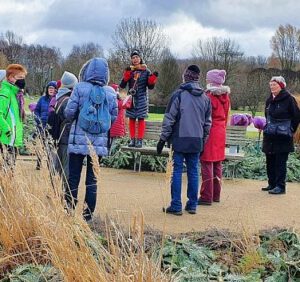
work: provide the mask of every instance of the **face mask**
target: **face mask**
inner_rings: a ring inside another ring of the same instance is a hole
[[[18,88],[23,89],[25,88],[25,79],[19,79],[17,80],[16,80],[15,84]]]

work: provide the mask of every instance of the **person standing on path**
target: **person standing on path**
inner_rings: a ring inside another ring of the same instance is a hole
[[[198,205],[210,205],[214,202],[220,202],[222,171],[222,162],[225,158],[225,150],[226,128],[230,106],[230,100],[229,98],[230,88],[223,85],[225,81],[226,71],[224,70],[213,69],[207,72],[206,77],[207,86],[206,90],[206,94],[210,99],[212,107],[212,124],[209,136],[204,148],[204,150],[200,158],[201,162],[201,168],[202,182],[200,192],[200,196],[198,201]]]
[[[198,65],[190,65],[185,71],[183,75],[183,82],[173,94],[168,104],[162,125],[162,129],[159,141],[157,145],[157,153],[161,155],[165,142],[171,142],[173,151],[173,172],[171,186],[171,203],[169,207],[163,209],[164,212],[175,215],[182,215],[182,204],[181,197],[183,162],[186,162],[188,182],[187,192],[188,200],[185,206],[185,210],[191,214],[195,214],[197,206],[199,183],[199,154],[203,151],[204,145],[209,135],[211,124],[211,104],[209,99],[199,85],[200,71]]]
[[[268,186],[262,188],[262,191],[267,191],[271,194],[277,195],[286,193],[286,184],[287,162],[289,153],[294,151],[293,135],[296,131],[300,121],[300,111],[295,99],[286,89],[286,84],[285,79],[281,76],[273,76],[269,83],[271,93],[266,101],[265,108],[265,114],[267,123],[264,129],[263,140],[263,146],[262,150],[266,156],[266,162],[268,181]],[[270,129],[275,128],[275,133]],[[278,125],[283,122],[287,124]]]

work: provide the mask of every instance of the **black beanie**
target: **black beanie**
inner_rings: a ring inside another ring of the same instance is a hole
[[[189,65],[187,69],[196,73],[196,74],[200,74],[200,68],[196,65],[190,65],[190,67]]]
[[[184,80],[185,82],[192,81],[199,81],[200,77],[200,68],[196,65],[190,65],[185,71],[183,75]]]
[[[133,50],[135,51],[132,51],[130,56],[131,58],[135,55],[139,56],[141,58],[140,54],[138,50]]]

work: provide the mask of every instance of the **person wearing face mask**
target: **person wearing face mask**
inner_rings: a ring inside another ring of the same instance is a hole
[[[131,65],[125,69],[122,80],[119,86],[123,89],[128,85],[128,94],[132,95],[132,105],[130,109],[126,108],[126,115],[129,119],[129,131],[131,140],[128,146],[133,147],[141,148],[142,147],[145,130],[145,119],[148,113],[148,89],[153,89],[156,83],[158,75],[158,72],[151,72],[143,62],[139,51],[135,50],[131,54]],[[136,120],[138,120],[138,129],[137,140],[136,138]]]
[[[10,64],[6,69],[6,79],[2,81],[0,91],[0,150],[4,160],[8,166],[12,167],[15,162],[16,152],[19,147],[23,146],[23,129],[22,118],[20,114],[20,109],[17,97],[19,91],[24,88],[25,84],[25,78],[27,74],[25,67],[19,64]]]
[[[35,120],[39,135],[44,141],[46,136],[46,132],[45,130],[47,125],[49,109],[49,105],[51,100],[56,94],[57,86],[56,81],[51,81],[47,84],[45,93],[38,101],[36,107],[34,111]],[[40,168],[41,162],[41,158],[38,153],[37,155],[38,159],[36,169],[39,170]]]
[[[266,162],[268,181],[268,186],[263,188],[262,191],[267,191],[271,194],[286,194],[286,184],[287,162],[289,153],[294,151],[293,135],[296,131],[300,120],[300,112],[295,99],[286,89],[286,84],[285,79],[281,76],[273,76],[269,83],[271,93],[266,101],[265,112],[267,123],[264,129],[263,140],[263,146],[262,150],[266,156]]]

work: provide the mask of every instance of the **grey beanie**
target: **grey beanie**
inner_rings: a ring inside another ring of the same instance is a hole
[[[74,74],[67,71],[65,71],[62,76],[61,79],[61,85],[62,83],[61,87],[63,88],[67,88],[71,89],[75,87],[74,86],[78,83],[78,79],[77,78]]]
[[[0,82],[5,79],[6,75],[6,70],[0,70]]]

